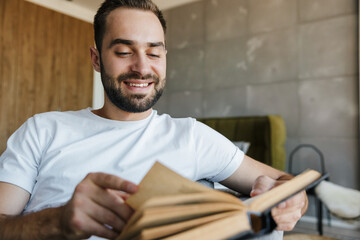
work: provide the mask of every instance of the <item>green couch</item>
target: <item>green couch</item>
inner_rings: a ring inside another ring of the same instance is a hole
[[[250,146],[248,150],[247,155],[257,160],[276,168],[285,171],[286,155],[284,144],[286,139],[286,131],[285,124],[281,116],[275,115],[268,115],[266,116],[234,117],[228,118],[211,118],[197,119],[200,121],[214,129],[222,134],[230,140],[234,142],[245,141],[250,143]]]

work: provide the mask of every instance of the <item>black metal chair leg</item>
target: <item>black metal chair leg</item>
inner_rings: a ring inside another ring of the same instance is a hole
[[[295,148],[290,154],[288,163],[289,163],[288,167],[288,171],[292,174],[296,175],[297,174],[294,170],[292,165],[293,163],[293,158],[296,152],[304,148],[309,148],[313,150],[318,154],[319,158],[318,157],[319,163],[320,171],[322,175],[326,174],[324,157],[322,153],[318,148],[313,145],[309,144],[301,144]],[[314,189],[309,189],[307,192],[309,196],[314,196],[315,200],[316,209],[317,223],[317,232],[318,230],[319,235],[323,235],[323,205],[321,201],[316,195],[314,191]],[[328,224],[330,225],[330,215],[327,209],[326,208],[328,220]]]
[[[323,235],[323,231],[322,212],[323,210],[322,209],[323,205],[322,207],[322,203],[316,196],[315,199],[317,207],[317,226],[319,235]]]

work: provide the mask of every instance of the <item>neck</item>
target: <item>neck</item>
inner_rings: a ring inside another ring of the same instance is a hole
[[[104,106],[100,109],[91,111],[95,114],[101,117],[108,119],[122,121],[136,121],[144,119],[148,117],[152,113],[152,109],[151,108],[145,112],[135,113],[126,112],[126,111],[120,109],[113,104],[111,102],[106,96],[105,99]]]

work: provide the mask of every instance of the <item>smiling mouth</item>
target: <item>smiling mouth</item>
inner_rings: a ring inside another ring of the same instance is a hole
[[[143,88],[147,87],[151,84],[153,83],[131,83],[125,82],[125,84],[131,87],[136,87]]]

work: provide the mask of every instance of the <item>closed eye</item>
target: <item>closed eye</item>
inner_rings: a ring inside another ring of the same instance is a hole
[[[152,54],[148,54],[148,56],[156,58],[160,58],[160,55]]]
[[[114,53],[118,56],[127,56],[131,54],[130,52],[116,52]]]

